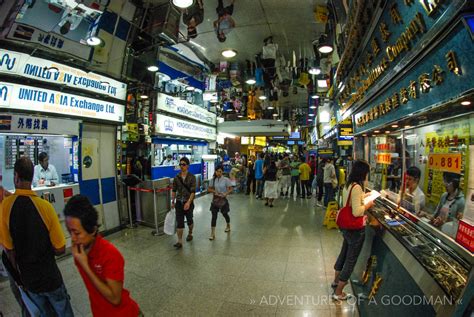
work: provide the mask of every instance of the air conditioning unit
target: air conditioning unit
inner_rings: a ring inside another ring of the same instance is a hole
[[[169,3],[164,4],[156,7],[148,11],[148,24],[145,28],[145,31],[153,37],[162,39],[170,44],[176,44],[178,41],[179,29],[181,13],[178,9]]]

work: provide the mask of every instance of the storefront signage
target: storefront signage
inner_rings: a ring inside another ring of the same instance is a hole
[[[160,93],[158,93],[157,109],[167,112],[184,116],[191,119],[215,126],[216,124],[216,114],[210,112],[203,108],[196,105],[191,104],[186,101],[179,98]]]
[[[462,245],[471,252],[474,252],[474,225],[471,224],[463,220],[460,220],[458,229],[456,237],[456,242],[457,242]]]
[[[82,70],[57,63],[48,60],[30,56],[31,55],[8,50],[0,49],[0,74],[9,74],[34,79],[41,81],[62,85],[104,95],[123,100],[126,100],[127,85],[114,79],[90,72],[86,72]]]
[[[69,116],[101,120],[122,123],[124,120],[124,105],[104,101],[60,92],[56,91],[29,86],[10,83],[0,82],[0,108],[47,113]]]
[[[451,172],[459,174],[461,173],[462,158],[461,153],[454,154],[450,153],[439,153],[437,154],[430,154],[428,158],[428,168],[430,169],[442,171]]]
[[[390,153],[378,153],[380,154],[376,154],[376,163],[381,164],[387,164],[387,165],[391,164],[391,162],[392,154]]]
[[[71,135],[78,135],[80,121],[47,117],[41,117],[17,114],[0,114],[0,132],[28,133],[29,134],[48,134]]]
[[[160,114],[156,114],[156,127],[155,131],[160,134],[167,135],[182,137],[186,137],[196,139],[202,139],[215,141],[217,139],[216,128],[207,126],[176,118],[167,116]]]
[[[466,67],[474,63],[474,55],[468,52],[474,51],[474,44],[462,23],[458,23],[444,39],[439,46],[435,48],[419,63],[408,73],[388,90],[370,102],[364,110],[355,115],[356,127],[356,132],[360,132],[382,125],[386,122],[396,121],[408,115],[424,109],[429,106],[440,103],[455,97],[472,88],[471,84],[474,80],[474,72],[468,71]]]
[[[31,26],[17,23],[15,22],[8,33],[7,38],[14,40],[32,43],[33,44],[39,44],[53,50],[70,54],[85,60],[89,60],[91,55],[91,47],[87,45],[66,38],[56,33],[52,34]]]
[[[339,123],[337,131],[338,135],[338,146],[348,146],[352,145],[353,141],[353,127],[352,120],[353,119],[349,118],[345,120],[344,120]]]
[[[371,38],[361,55],[360,61],[353,67],[353,71],[347,76],[349,79],[346,83],[346,87],[343,92],[339,95],[338,100],[341,111],[345,111],[361,100],[368,94],[368,90],[376,83],[390,70],[394,68],[401,58],[427,37],[427,32],[433,27],[440,24],[448,18],[441,14],[447,7],[442,0],[433,1],[429,0],[418,1],[396,0],[388,1],[388,2]]]
[[[312,131],[310,135],[311,143],[312,144],[314,145],[317,144],[318,138],[318,130],[316,126]]]

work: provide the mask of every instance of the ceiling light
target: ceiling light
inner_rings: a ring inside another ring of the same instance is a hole
[[[276,120],[280,122],[283,120],[279,118],[279,119]]]
[[[318,67],[313,67],[309,69],[309,74],[314,75],[319,75],[321,73],[321,69]]]
[[[188,86],[184,89],[187,91],[194,91],[195,89],[195,87],[189,86]]]
[[[318,79],[317,82],[318,87],[321,88],[327,88],[328,86],[326,79]]]
[[[91,36],[86,39],[86,41],[87,45],[92,46],[97,46],[102,44],[102,40],[99,37],[95,36]]]
[[[463,102],[462,100],[461,105],[466,106],[467,106],[471,105],[471,101],[467,100],[464,101]]]
[[[274,107],[270,105],[270,106],[267,107],[268,110],[273,110],[274,108]]]
[[[361,135],[364,137],[365,137],[368,135],[366,134]]]
[[[268,98],[264,95],[260,96],[259,95],[259,99],[261,100],[265,100]]]
[[[256,80],[254,79],[249,79],[245,82],[249,85],[253,85],[256,84]]]
[[[314,99],[319,99],[320,98],[319,95],[312,95],[311,98]]]
[[[148,96],[146,95],[140,95],[140,98],[143,99],[148,99]]]
[[[159,70],[159,68],[155,65],[151,65],[153,66],[149,66],[148,65],[147,70],[151,72],[155,72]]]
[[[405,125],[405,129],[408,129],[412,127],[409,125]]]
[[[278,116],[278,114],[276,113],[274,113],[273,116]]]
[[[184,8],[182,9],[190,7],[193,3],[193,0],[172,0],[173,5],[177,6],[175,7]]]
[[[397,128],[400,127],[396,124],[390,126],[393,128]]]
[[[318,107],[314,105],[312,105],[308,108],[312,109],[316,109]]]
[[[310,113],[309,116],[315,116],[315,114],[314,113]]]
[[[378,130],[376,130],[372,132],[376,133],[379,133],[381,131]]]
[[[232,58],[236,56],[237,54],[237,52],[236,51],[232,49],[227,49],[229,50],[225,50],[220,54],[226,58]]]
[[[333,49],[332,45],[326,44],[328,43],[323,43],[323,44],[318,46],[318,51],[323,54],[328,54],[332,52],[333,50]]]
[[[385,131],[386,134],[389,134],[391,132],[389,131]]]

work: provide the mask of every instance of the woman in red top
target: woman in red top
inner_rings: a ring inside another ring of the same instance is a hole
[[[94,316],[140,316],[142,315],[136,302],[132,300],[128,291],[123,288],[124,278],[124,259],[120,252],[109,242],[101,237],[98,233],[98,214],[86,196],[76,195],[71,198],[66,205],[64,210],[64,214],[66,218],[66,225],[71,235],[72,243],[72,252],[76,265],[88,291],[91,305],[91,309]]]

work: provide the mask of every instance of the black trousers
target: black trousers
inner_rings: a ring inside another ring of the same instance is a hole
[[[226,7],[224,7],[223,2],[223,0],[218,0],[218,7],[216,8],[216,12],[218,15],[220,17],[226,14],[231,15],[233,14],[234,5],[232,4]]]
[[[231,223],[230,222],[230,218],[229,216],[230,208],[228,200],[227,202],[223,207],[219,209],[219,208],[212,204],[211,205],[210,210],[212,214],[211,225],[211,227],[216,227],[217,220],[219,211],[220,211],[225,219],[227,224]]]
[[[192,225],[193,223],[193,216],[194,202],[193,204],[192,202],[190,207],[186,212],[184,209],[184,203],[180,201],[176,201],[175,205],[176,215],[177,228],[182,230],[185,226],[184,225],[184,219],[186,218],[187,223],[188,227]]]
[[[324,191],[324,185],[323,181],[319,181],[317,182],[318,192],[318,198],[317,198],[320,203],[323,197]]]
[[[353,271],[364,242],[365,236],[365,228],[360,230],[342,230],[344,241],[340,253],[334,266],[335,270],[340,272],[339,279],[340,281],[347,282],[349,279]]]
[[[296,185],[297,194],[299,197],[300,193],[300,183],[299,176],[292,176],[291,179],[291,196],[293,196],[294,192],[294,186]]]
[[[310,196],[311,195],[311,191],[310,187],[309,180],[300,180],[301,184],[301,193],[302,197]]]
[[[256,192],[256,182],[255,177],[251,176],[248,176],[247,179],[247,191],[246,189],[247,194],[250,194],[251,192],[255,194]]]

